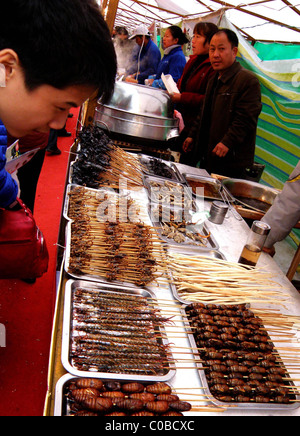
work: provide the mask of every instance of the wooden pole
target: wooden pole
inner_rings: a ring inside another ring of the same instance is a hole
[[[225,7],[229,9],[234,9],[245,13],[269,22],[275,24],[276,24],[294,31],[300,33],[300,28],[287,24],[289,23],[284,23],[270,18],[254,12],[245,9],[245,8],[228,3],[221,0],[211,0],[215,3],[219,4],[223,7]]]
[[[109,0],[108,4],[108,8],[107,13],[105,18],[110,31],[112,33],[114,26],[115,21],[118,8],[119,4],[119,0]]]
[[[288,272],[287,275],[288,278],[291,282],[293,278],[300,263],[300,244],[298,248],[298,249],[294,257]]]

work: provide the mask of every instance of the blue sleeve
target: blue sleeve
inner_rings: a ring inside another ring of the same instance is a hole
[[[9,206],[16,201],[18,193],[18,187],[16,182],[12,178],[10,174],[5,170],[6,162],[6,146],[0,146],[0,207],[5,208]]]
[[[140,50],[138,45],[136,45],[132,52],[130,61],[130,65],[127,69],[127,71],[126,71],[128,75],[136,74],[137,70],[139,52]]]
[[[141,65],[141,72],[138,79],[139,83],[140,84],[144,84],[145,81],[148,77],[152,75],[156,75],[157,70],[161,59],[161,55],[159,50],[154,49],[150,50],[149,50],[142,62]]]
[[[169,73],[173,78],[173,80],[177,83],[182,76],[184,69],[186,65],[186,60],[184,56],[175,56],[170,59],[169,69]]]
[[[152,87],[161,89],[166,90],[166,88],[164,84],[162,79],[157,79],[159,80],[154,80],[153,85],[152,83]]]

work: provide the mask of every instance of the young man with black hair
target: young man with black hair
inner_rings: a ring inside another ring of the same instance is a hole
[[[236,34],[228,29],[220,29],[210,40],[209,54],[211,63],[215,73],[208,85],[203,108],[184,145],[184,150],[188,152],[195,143],[195,156],[194,160],[195,165],[200,161],[201,168],[205,168],[208,172],[236,178],[246,178],[247,168],[251,169],[254,163],[257,123],[262,108],[260,83],[253,73],[243,68],[236,60],[239,42]]]
[[[0,43],[0,117],[1,123],[0,136],[0,207],[8,208],[14,206],[18,192],[17,185],[5,170],[7,141],[7,132],[17,139],[36,132],[48,132],[52,129],[58,130],[64,127],[71,108],[79,107],[89,98],[97,92],[107,102],[113,91],[117,68],[115,53],[109,30],[100,12],[99,5],[93,0],[9,0],[1,10]]]

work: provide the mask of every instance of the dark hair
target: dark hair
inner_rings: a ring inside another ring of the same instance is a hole
[[[200,22],[198,23],[197,23],[194,29],[194,34],[196,34],[201,35],[205,37],[205,43],[209,42],[214,34],[217,32],[218,32],[218,28],[214,23],[208,22]]]
[[[107,101],[113,92],[117,68],[116,56],[109,30],[102,16],[95,0],[9,0],[1,10],[0,43],[0,50],[8,48],[14,50],[18,56],[25,75],[25,83],[28,89],[32,91],[42,85],[49,85],[62,90],[68,86],[81,85],[93,86],[99,90],[99,96],[103,95],[103,100]]]
[[[226,34],[228,39],[231,44],[232,48],[238,47],[239,43],[239,41],[237,36],[235,32],[229,29],[225,28],[220,28],[215,34],[225,33]]]
[[[116,27],[116,29],[115,29],[118,35],[124,35],[128,36],[129,34],[128,30],[124,27]]]
[[[170,30],[174,39],[178,39],[178,43],[179,45],[183,45],[189,42],[189,40],[186,35],[179,26],[170,26],[168,29]]]
[[[146,40],[150,40],[151,36],[149,35],[136,35],[136,37],[148,39]]]

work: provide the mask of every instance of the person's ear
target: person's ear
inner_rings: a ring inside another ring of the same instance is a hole
[[[19,58],[16,52],[10,49],[5,49],[0,51],[0,64],[2,65],[1,70],[1,84],[4,79],[4,81],[3,85],[5,86],[9,80],[13,77],[19,64]]]

